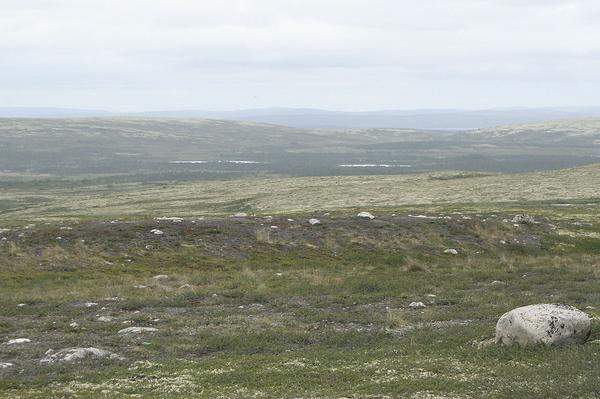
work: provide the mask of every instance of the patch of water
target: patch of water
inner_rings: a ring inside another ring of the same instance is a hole
[[[218,163],[241,164],[265,164],[268,162],[264,162],[245,160],[218,160],[214,161],[200,160],[185,160],[183,161],[171,161],[168,163],[175,164],[195,164]]]
[[[342,165],[338,165],[338,167],[351,168],[392,168],[396,167],[401,168],[408,168],[412,167],[412,165],[400,164],[340,164]]]

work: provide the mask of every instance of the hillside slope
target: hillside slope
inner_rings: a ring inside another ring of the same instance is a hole
[[[466,134],[467,137],[479,140],[528,143],[542,145],[579,145],[584,146],[593,145],[598,147],[600,152],[600,119],[565,119],[567,120],[550,121],[541,123],[531,124],[510,125],[486,129],[480,129],[472,131]]]
[[[600,154],[599,120],[555,122],[543,124],[513,126],[467,132],[431,131],[408,129],[299,129],[269,124],[205,119],[133,118],[77,118],[73,119],[0,119],[0,180],[6,181],[6,176],[40,174],[64,177],[115,179],[119,181],[160,181],[237,178],[243,175],[267,174],[304,176],[394,174],[422,171],[463,170],[494,172],[521,172],[564,168],[598,162]]]

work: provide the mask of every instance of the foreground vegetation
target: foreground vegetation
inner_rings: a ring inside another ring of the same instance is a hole
[[[356,210],[238,218],[187,218],[183,220],[69,221],[15,226],[1,235],[6,238],[0,245],[0,341],[23,337],[31,339],[31,344],[0,345],[0,361],[13,363],[16,367],[0,370],[0,396],[10,398],[293,398],[387,397],[438,398],[501,398],[566,397],[595,398],[600,389],[599,283],[600,231],[599,200],[562,203],[485,204],[371,209],[378,218],[366,221],[355,217]],[[479,345],[493,335],[497,317],[516,306],[542,302],[566,302],[595,316],[591,340],[583,346],[521,349]],[[78,365],[39,365],[46,350],[75,346],[107,349],[127,358],[122,361],[88,361]],[[116,331],[129,326],[156,327],[157,332],[123,336]],[[532,213],[538,224],[515,224],[509,221],[519,210]],[[425,309],[410,309],[411,301],[424,301]],[[322,225],[309,226],[307,217],[320,217]],[[458,255],[443,253],[446,248],[457,249]],[[150,232],[159,228],[163,235]]]

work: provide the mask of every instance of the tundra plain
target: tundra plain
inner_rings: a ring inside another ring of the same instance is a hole
[[[252,130],[256,136],[231,153],[202,152],[202,139],[221,136],[209,129],[195,128],[194,138],[204,131],[197,147],[180,144],[193,138],[171,140],[191,123],[215,127],[215,122],[161,122],[155,142],[122,137],[135,125],[152,121],[94,121],[95,137],[90,143],[90,121],[8,120],[0,139],[3,156],[0,199],[0,362],[12,365],[0,369],[0,396],[10,398],[370,398],[597,398],[600,388],[600,166],[592,161],[597,154],[595,126],[590,120],[576,123],[590,128],[575,130],[575,122],[515,127],[462,134],[462,141],[452,141],[449,133],[403,132],[307,132],[294,129],[294,143],[274,125]],[[568,302],[592,316],[592,335],[585,345],[523,348],[489,345],[498,316],[519,305]],[[337,153],[334,164],[419,164],[414,170],[365,167],[340,174],[333,164],[286,173],[276,159],[330,160]],[[58,363],[40,362],[48,352],[74,347],[103,349],[119,357]],[[530,161],[511,172],[507,167],[482,169],[465,152],[501,159],[519,154]],[[169,164],[181,160],[247,160],[266,164]],[[457,158],[470,160],[464,171],[450,167]],[[512,221],[518,213],[533,216],[534,223]],[[416,151],[415,136],[421,148],[411,161],[400,156]],[[265,130],[283,135],[279,144],[272,135],[263,140]],[[373,220],[356,217],[361,210],[373,213]],[[119,138],[103,138],[103,131],[115,131]],[[439,159],[427,170],[424,159]],[[145,150],[136,163],[128,159]],[[425,307],[408,306],[421,301]]]

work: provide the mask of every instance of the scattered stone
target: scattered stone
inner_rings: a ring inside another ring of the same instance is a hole
[[[118,334],[124,335],[131,334],[135,334],[150,333],[158,331],[158,329],[151,327],[128,327],[118,331]]]
[[[100,322],[111,322],[115,319],[113,317],[109,316],[101,316],[96,319]]]
[[[14,364],[6,362],[0,362],[0,369],[6,369],[14,366]]]
[[[69,324],[70,327],[75,328],[79,327],[79,324],[77,322],[73,322]]]
[[[531,216],[526,214],[517,214],[519,215],[515,215],[511,221],[512,223],[521,224],[533,224],[535,223],[535,219]]]
[[[148,288],[147,286],[143,285],[134,285],[133,287],[137,289],[144,289]]]
[[[507,284],[506,282],[498,280],[495,280],[490,283],[491,286],[506,286]]]
[[[237,212],[239,213],[236,213],[230,216],[230,217],[239,218],[244,218],[248,216],[247,213],[241,212]]]
[[[91,347],[86,348],[68,348],[57,351],[50,349],[45,354],[46,356],[40,360],[40,364],[67,363],[71,363],[87,359],[99,359],[106,358],[114,360],[126,360],[122,357],[109,351]]]
[[[158,280],[165,280],[169,278],[169,276],[167,275],[157,275],[153,277],[153,279]]]
[[[409,308],[416,309],[424,308],[427,306],[422,302],[412,302],[409,304]]]
[[[370,219],[371,220],[375,218],[375,216],[368,212],[363,212],[365,211],[358,213],[357,217],[366,219]]]
[[[188,289],[192,289],[193,287],[192,285],[188,284],[184,284],[179,287],[180,290]]]
[[[163,235],[164,233],[164,232],[158,229],[152,229],[150,232],[156,235]]]
[[[16,305],[18,306],[16,307],[23,307],[27,305],[24,303],[20,303]]]
[[[272,229],[277,229],[280,227],[273,225],[269,227]]]
[[[320,220],[315,218],[312,218],[308,220],[309,224],[312,225],[317,225],[321,224],[321,221]]]
[[[155,218],[155,220],[160,221],[170,221],[174,223],[179,223],[183,222],[184,219],[179,217],[170,217],[162,216],[164,217],[159,217]]]
[[[507,346],[516,343],[522,346],[541,344],[552,345],[559,345],[571,343],[583,343],[589,338],[591,331],[591,320],[587,314],[573,307],[562,304],[537,304],[517,308],[510,311],[501,316],[496,325],[496,342]]]
[[[414,218],[425,219],[433,219],[431,220],[440,219],[444,219],[449,220],[453,218],[449,216],[436,216],[418,215],[410,215],[409,213],[408,217]]]
[[[12,339],[5,343],[5,345],[12,345],[30,343],[31,341],[31,340],[27,338],[15,338],[17,339]]]
[[[458,255],[458,251],[455,249],[452,248],[444,250],[444,253],[447,254]]]
[[[290,222],[294,222],[294,219],[288,218],[287,221]]]

